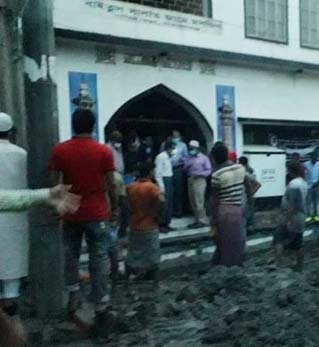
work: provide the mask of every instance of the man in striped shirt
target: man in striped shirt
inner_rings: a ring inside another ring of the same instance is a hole
[[[212,150],[212,156],[217,169],[212,176],[212,227],[215,231],[216,251],[213,258],[213,265],[236,266],[241,266],[244,258],[245,242],[245,238],[242,231],[243,215],[243,197],[245,188],[249,198],[250,196],[250,187],[245,169],[242,165],[233,163],[228,161],[228,148],[221,142],[215,144]]]
[[[242,196],[245,188],[244,183],[245,178],[246,174],[245,170],[243,166],[239,164],[235,164],[231,165],[227,164],[227,165],[221,168],[214,173],[212,177],[212,186],[218,188],[218,196],[220,204],[235,205],[242,205]]]

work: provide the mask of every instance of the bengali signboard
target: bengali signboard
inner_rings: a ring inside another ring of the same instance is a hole
[[[265,168],[261,170],[261,179],[263,183],[277,182],[276,181],[276,169],[274,168]]]
[[[84,5],[88,8],[94,9],[102,11],[107,15],[113,16],[122,19],[137,22],[162,26],[168,26],[195,31],[220,30],[222,26],[221,22],[210,18],[192,15],[184,14],[178,12],[160,9],[117,1],[109,0],[82,0]]]
[[[249,159],[250,166],[254,169],[258,182],[260,182],[262,186],[255,195],[257,198],[276,197],[284,195],[286,184],[286,155],[284,152],[276,151],[273,153],[267,151],[263,152],[263,150],[259,149],[259,146],[250,146],[255,148],[255,154],[253,149],[250,148],[249,151],[246,151],[244,146],[244,155],[248,157]]]

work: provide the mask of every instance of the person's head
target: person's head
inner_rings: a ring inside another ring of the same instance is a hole
[[[173,139],[181,139],[181,133],[177,130],[173,130],[172,135]]]
[[[151,136],[147,136],[145,139],[145,145],[149,147],[152,147],[153,143],[153,141]]]
[[[117,149],[121,148],[122,144],[123,138],[122,134],[118,131],[113,131],[110,136],[109,138],[112,145]]]
[[[288,166],[288,171],[291,176],[295,178],[300,177],[304,178],[305,174],[304,166],[303,165],[300,161],[296,160],[292,160],[288,163],[287,168]]]
[[[86,109],[78,109],[76,110],[75,110],[72,116],[72,125],[74,132],[76,135],[87,134],[92,134],[95,124],[96,121],[94,113],[90,110]]]
[[[311,155],[311,161],[314,165],[318,160],[318,156],[315,150]]]
[[[200,143],[198,141],[194,140],[193,140],[189,142],[189,152],[190,156],[195,157],[193,156],[197,156],[200,150]]]
[[[138,164],[136,172],[137,172],[137,177],[141,179],[153,178],[154,165],[153,163],[147,162],[143,162]]]
[[[248,158],[244,156],[241,156],[238,161],[239,163],[240,164],[244,166],[245,167],[249,166],[248,165]]]
[[[133,142],[137,139],[138,135],[136,130],[134,129],[132,129],[129,133],[128,137],[129,141]]]
[[[176,145],[182,141],[182,137],[180,132],[178,130],[174,130],[172,133],[172,140],[175,144]]]
[[[5,113],[1,113],[0,111],[0,139],[9,139],[10,133],[13,130],[14,124],[11,116]]]
[[[295,152],[294,152],[291,157],[291,160],[298,161],[300,161],[301,158],[299,153]]]
[[[233,163],[236,164],[237,162],[237,155],[235,151],[230,151],[228,154],[228,160]]]
[[[211,154],[211,156],[214,162],[218,165],[222,164],[228,161],[228,150],[227,146],[223,143],[221,142],[217,142],[212,149]]]
[[[164,151],[165,151],[170,155],[168,156],[172,156],[174,151],[176,147],[173,141],[166,141],[165,145],[164,146]]]

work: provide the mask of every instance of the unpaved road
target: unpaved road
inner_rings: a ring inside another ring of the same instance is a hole
[[[191,266],[182,269],[163,279],[160,287],[157,291],[151,285],[142,283],[132,285],[128,292],[123,286],[119,286],[117,294],[113,300],[114,326],[108,339],[85,339],[75,330],[68,330],[53,326],[50,335],[51,342],[43,343],[42,346],[73,347],[91,347],[95,346],[118,347],[134,346],[143,347],[195,347],[199,346],[240,347],[278,346],[303,347],[319,347],[319,244],[312,240],[306,243],[306,265],[303,273],[298,273],[289,268],[276,270],[266,265],[271,256],[271,251],[261,251],[250,254],[244,268],[213,268],[208,270],[208,264],[194,270]],[[41,346],[38,342],[32,346]],[[186,260],[191,265],[192,259]]]

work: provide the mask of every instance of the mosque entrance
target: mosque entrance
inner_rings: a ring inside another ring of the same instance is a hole
[[[115,130],[119,130],[124,136],[124,149],[126,140],[132,132],[136,132],[141,141],[150,135],[153,140],[155,153],[159,151],[161,143],[167,139],[167,137],[171,135],[173,130],[179,130],[182,135],[185,142],[194,139],[199,140],[204,151],[211,147],[213,140],[213,132],[203,115],[199,112],[197,108],[184,98],[165,86],[161,84],[138,95],[127,102],[115,113],[105,128],[105,135],[107,140],[109,134]]]

